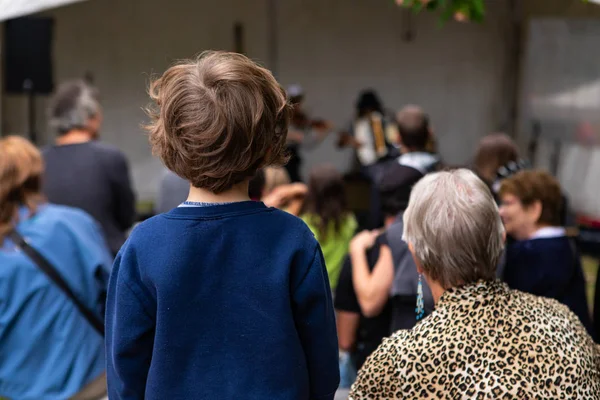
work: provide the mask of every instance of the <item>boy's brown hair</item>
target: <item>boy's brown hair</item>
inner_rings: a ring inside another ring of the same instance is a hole
[[[253,176],[258,168],[268,165],[283,165],[287,160],[285,144],[291,110],[285,92],[269,71],[240,54],[218,51],[203,52],[196,60],[187,60],[173,66],[150,85],[150,96],[157,106],[149,111],[151,122],[146,128],[149,133],[153,153],[161,158],[166,166],[180,176],[188,180],[195,187],[202,188],[218,194]]]

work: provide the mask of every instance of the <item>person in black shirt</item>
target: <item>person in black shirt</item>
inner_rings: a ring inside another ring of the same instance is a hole
[[[394,299],[390,295],[394,279],[396,264],[402,266],[412,262],[411,254],[403,252],[404,243],[399,243],[395,231],[396,226],[402,227],[402,212],[407,206],[411,187],[404,185],[404,180],[396,181],[390,176],[385,176],[381,188],[381,201],[386,230],[382,233],[374,232],[374,243],[365,253],[370,273],[366,283],[360,288],[369,290],[375,295],[370,300],[356,294],[352,257],[348,256],[343,265],[335,295],[334,305],[337,313],[338,338],[340,349],[351,353],[352,362],[358,371],[366,359],[378,346],[384,337],[389,336],[393,331],[391,327],[408,323],[402,321],[394,323],[395,315],[399,314],[404,317],[405,306],[395,313]],[[426,310],[431,311],[430,290],[425,287],[426,295]],[[411,310],[413,314],[410,319],[413,325],[416,321],[414,314],[416,297],[412,296]],[[415,265],[413,275],[417,275]],[[413,288],[416,294],[416,282]]]
[[[353,365],[358,371],[369,355],[378,347],[384,337],[389,336],[392,312],[390,300],[386,303],[380,313],[372,317],[368,317],[363,314],[354,290],[352,278],[352,263],[349,255],[344,262],[336,290],[334,304],[336,310],[339,346],[341,350],[350,353]],[[383,233],[377,239],[373,247],[366,252],[370,271],[374,268],[379,258],[381,246],[387,244],[386,238]]]
[[[132,226],[135,216],[135,198],[130,180],[128,162],[123,153],[116,148],[97,141],[102,115],[95,90],[83,81],[76,80],[62,84],[53,98],[50,108],[50,125],[58,134],[55,145],[44,149],[43,156],[46,167],[43,192],[51,203],[79,208],[93,216],[102,228],[110,250],[115,256],[125,240],[125,232]]]

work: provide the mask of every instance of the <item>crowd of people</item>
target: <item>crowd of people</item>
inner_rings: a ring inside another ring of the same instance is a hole
[[[491,398],[548,399],[569,398],[600,399],[600,349],[586,298],[585,279],[576,240],[569,229],[572,219],[567,200],[557,180],[545,171],[531,169],[510,137],[499,133],[484,136],[474,154],[472,168],[447,168],[438,155],[429,116],[421,107],[409,104],[396,113],[387,112],[373,90],[360,92],[352,125],[338,135],[338,146],[355,149],[358,173],[370,185],[368,218],[359,218],[350,206],[345,176],[330,165],[316,165],[303,184],[299,146],[315,146],[333,130],[329,122],[309,118],[303,109],[304,94],[299,85],[283,90],[271,73],[240,54],[208,51],[196,59],[174,65],[152,83],[150,121],[146,127],[153,151],[169,170],[160,184],[155,216],[130,229],[135,219],[135,198],[124,153],[98,141],[103,116],[97,92],[83,80],[60,85],[50,105],[50,124],[57,134],[56,143],[40,150],[21,136],[0,138],[0,361],[0,399],[62,399],[333,399],[339,387],[349,389],[349,399]]]

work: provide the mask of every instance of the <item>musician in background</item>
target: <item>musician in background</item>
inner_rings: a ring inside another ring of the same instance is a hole
[[[377,164],[395,158],[399,155],[398,148],[398,132],[392,118],[388,117],[385,112],[382,104],[376,92],[372,90],[365,90],[360,93],[356,106],[356,116],[349,132],[341,135],[341,146],[349,145],[357,150],[357,157],[361,167],[368,169]]]
[[[302,182],[301,171],[302,160],[300,152],[301,149],[312,149],[322,141],[331,130],[332,126],[329,122],[322,120],[310,119],[303,108],[305,95],[302,87],[298,85],[291,85],[288,89],[288,94],[289,100],[294,108],[287,138],[287,149],[290,156],[286,169],[292,182]]]
[[[368,89],[360,92],[356,107],[356,115],[348,132],[341,133],[337,144],[341,147],[353,147],[356,151],[356,155],[362,174],[371,182],[369,228],[374,229],[382,226],[383,217],[380,211],[380,202],[378,185],[381,179],[386,164],[398,157],[400,153],[398,148],[399,138],[397,127],[392,118],[388,117],[377,94],[374,90]]]

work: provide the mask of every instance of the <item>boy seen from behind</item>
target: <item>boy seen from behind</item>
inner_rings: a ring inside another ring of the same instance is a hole
[[[205,52],[198,59],[173,66],[152,84],[150,92],[156,106],[148,129],[153,150],[166,166],[191,184],[188,200],[169,212],[147,220],[136,228],[117,256],[109,286],[106,321],[107,372],[110,399],[333,399],[339,380],[337,338],[329,284],[321,250],[311,232],[301,220],[248,198],[248,183],[259,167],[283,164],[286,160],[284,149],[290,112],[285,93],[270,72],[239,54],[220,52]]]

